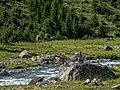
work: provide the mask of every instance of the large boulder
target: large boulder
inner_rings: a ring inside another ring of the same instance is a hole
[[[105,79],[110,78],[111,79],[115,77],[115,74],[106,66],[104,66],[96,64],[97,65],[93,64],[88,64],[82,63],[84,64],[77,64],[77,63],[70,66],[62,65],[61,66],[59,70],[58,77],[62,80],[85,80],[89,78],[90,79],[99,78],[104,80]]]
[[[20,58],[27,58],[31,57],[30,53],[26,50],[23,50],[19,55]]]

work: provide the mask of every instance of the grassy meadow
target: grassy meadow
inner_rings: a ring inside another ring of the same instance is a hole
[[[105,39],[97,39],[81,40],[63,40],[49,41],[38,43],[33,43],[25,42],[15,43],[11,45],[4,45],[0,44],[0,61],[8,60],[11,59],[18,58],[19,53],[23,50],[27,50],[32,53],[34,54],[32,55],[39,55],[39,56],[51,54],[60,54],[71,55],[75,53],[76,52],[82,51],[92,56],[95,56],[97,58],[115,58],[120,57],[120,53],[119,55],[120,49],[118,50],[106,51],[103,49],[105,45],[106,46],[120,46],[120,38],[117,38],[113,41],[108,41]]]
[[[26,59],[22,59],[18,57],[21,51],[24,50],[28,50],[31,54],[32,52],[33,57],[36,56],[42,56],[52,54],[60,54],[69,55],[67,56],[72,55],[76,52],[82,51],[86,53],[91,56],[95,57],[96,59],[100,58],[104,58],[117,59],[120,57],[120,48],[116,49],[115,46],[120,46],[120,38],[115,38],[115,40],[113,41],[108,41],[105,39],[96,39],[80,40],[62,40],[48,41],[39,43],[33,42],[35,43],[25,42],[14,43],[11,45],[6,45],[0,44],[0,62],[4,61],[6,62],[10,60],[18,61],[20,62],[19,66],[24,67],[36,66],[40,64],[41,63],[31,61],[31,59],[30,58]],[[105,45],[106,47],[107,45],[111,46],[115,49],[111,51],[107,51],[103,49]],[[11,65],[6,68],[8,69],[13,69],[17,66],[15,65]]]

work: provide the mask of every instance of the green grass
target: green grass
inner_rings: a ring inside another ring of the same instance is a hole
[[[111,87],[117,84],[119,84],[120,78],[112,80],[103,81],[104,86],[99,85],[97,86],[93,83],[91,83],[87,85],[82,85],[80,84],[84,81],[63,81],[65,82],[61,81],[63,82],[59,82],[56,84],[51,84],[47,85],[49,84],[44,84],[40,86],[36,85],[25,85],[11,86],[2,86],[1,85],[0,90],[114,90],[112,89],[111,88]]]
[[[22,60],[18,57],[20,52],[23,50],[27,50],[33,54],[33,55],[44,56],[42,55],[55,54],[59,54],[72,55],[76,52],[82,51],[86,53],[91,56],[95,57],[96,58],[108,58],[115,59],[120,58],[120,49],[118,50],[115,49],[111,51],[106,51],[102,48],[105,46],[109,45],[114,47],[115,46],[120,46],[120,38],[115,38],[115,40],[113,41],[106,41],[106,39],[95,39],[91,40],[93,39],[85,40],[60,40],[45,42],[37,43],[33,43],[25,42],[15,43],[12,45],[4,45],[0,44],[0,61],[2,61],[17,60],[21,62],[21,65],[23,65],[23,67],[35,66],[39,63],[35,62],[34,61],[34,65],[32,65],[33,63],[30,59],[30,58],[23,60]],[[14,68],[14,66],[10,65],[12,66],[7,68]]]

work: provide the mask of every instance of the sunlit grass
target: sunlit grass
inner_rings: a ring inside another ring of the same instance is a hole
[[[85,40],[61,40],[49,41],[38,43],[34,42],[36,43],[25,42],[15,43],[12,45],[4,45],[0,44],[0,61],[4,61],[15,60],[19,59],[18,57],[20,52],[23,50],[27,50],[33,54],[33,55],[44,56],[42,55],[55,54],[59,54],[72,55],[76,52],[82,51],[86,53],[91,56],[95,57],[96,58],[105,58],[118,59],[120,56],[120,47],[119,50],[106,51],[102,48],[105,46],[120,46],[120,38],[115,38],[115,40],[113,41],[108,41],[105,39],[95,39],[91,40],[93,39]],[[26,59],[25,61],[29,64],[27,64],[22,60],[21,59],[23,67],[33,66],[30,64],[34,63],[29,59]],[[38,63],[36,62],[35,62],[36,64],[35,65]],[[14,68],[13,66],[12,68]]]
[[[59,82],[56,84],[43,84],[39,86],[37,85],[25,85],[11,86],[6,86],[0,87],[0,90],[3,90],[1,89],[6,90],[114,90],[112,89],[111,88],[111,87],[117,84],[119,84],[120,78],[116,78],[118,79],[115,79],[103,81],[104,86],[100,85],[96,85],[93,83],[91,83],[87,85],[82,85],[80,84],[84,81],[63,81],[65,82],[61,81],[63,82]]]

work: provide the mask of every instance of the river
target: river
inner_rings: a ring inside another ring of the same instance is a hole
[[[58,72],[59,66],[55,66],[51,65],[53,66],[49,66],[45,67],[47,66],[43,67],[40,67],[28,68],[24,70],[23,68],[23,70],[21,69],[8,71],[10,72],[10,75],[8,76],[0,76],[0,86],[16,85],[25,85],[29,83],[32,78],[37,77],[43,77],[44,75],[45,79],[44,82],[48,79],[52,77],[53,77],[57,76]]]

